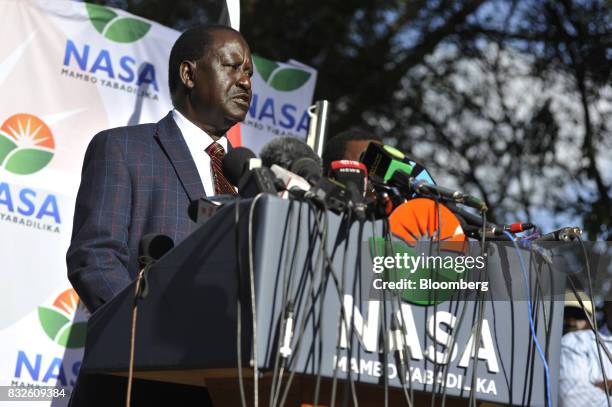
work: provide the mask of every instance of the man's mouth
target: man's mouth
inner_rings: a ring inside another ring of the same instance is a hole
[[[250,99],[251,99],[248,94],[240,94],[232,97],[232,99],[240,104],[242,104],[246,106],[249,106],[250,104]]]

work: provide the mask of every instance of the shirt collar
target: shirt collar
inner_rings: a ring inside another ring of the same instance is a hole
[[[214,142],[213,138],[207,133],[188,119],[176,109],[172,110],[173,117],[183,136],[191,152],[192,151],[203,151]],[[221,145],[227,153],[228,149],[228,141],[225,135],[216,141]]]

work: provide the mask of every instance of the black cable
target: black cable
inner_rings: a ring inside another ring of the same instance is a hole
[[[253,262],[253,220],[254,210],[258,200],[265,194],[259,192],[255,197],[251,203],[249,210],[248,235],[249,282],[252,320],[252,355],[253,375],[254,387],[253,391],[254,401],[254,407],[258,407],[259,403],[259,378],[258,365],[257,330],[256,302],[255,293],[255,282]]]
[[[322,324],[325,299],[328,273],[326,273],[332,266],[329,262],[326,264],[326,260],[330,260],[325,256],[327,245],[327,234],[329,225],[328,222],[327,210],[323,214],[324,221],[321,236],[320,252],[323,263],[320,284],[320,295],[319,316],[317,324],[318,325],[319,349],[318,365],[315,385],[315,389],[313,405],[317,406],[319,397],[320,387],[323,350],[323,324]]]
[[[272,378],[271,381],[269,401],[269,407],[274,407],[276,399],[276,389],[279,373],[282,375],[281,366],[281,346],[283,345],[287,321],[287,315],[284,314],[291,312],[288,307],[292,306],[288,300],[289,280],[290,272],[289,261],[293,262],[295,250],[291,252],[291,245],[287,244],[285,255],[285,263],[282,269],[283,287],[282,292],[280,321],[278,345],[277,344]],[[285,222],[286,232],[284,236],[282,247],[286,242],[291,241],[293,221],[294,200],[289,199],[289,207]],[[299,234],[299,224],[295,240],[297,243]]]
[[[303,311],[308,313],[299,318],[300,322],[300,327],[296,347],[296,351],[288,365],[289,366],[299,358],[299,353],[301,349],[303,335],[306,323],[308,319],[308,315],[312,313],[314,319],[314,312],[311,308],[315,306],[314,301],[314,279],[316,274],[316,270],[312,271],[312,267],[307,267],[310,271],[310,289],[311,295],[306,297],[306,305]],[[295,370],[292,370],[286,384],[281,398],[280,405],[284,405],[295,374]],[[317,232],[316,236],[319,236],[318,232],[320,231],[319,222],[316,212],[317,208],[310,201],[306,201],[312,209],[314,207],[315,214],[314,218],[317,223]],[[309,301],[313,299],[313,304],[311,307]],[[323,262],[317,262],[317,264],[321,264]],[[299,302],[294,301],[294,305]],[[310,253],[311,248],[309,248]]]
[[[401,341],[401,347],[398,351],[398,357],[401,369],[400,380],[405,400],[409,407],[413,407],[414,392],[411,384],[410,361],[409,351],[406,340],[407,332],[404,322],[405,320],[402,305],[401,294],[395,294],[392,302],[392,306],[395,305],[398,309],[398,311],[392,311],[392,322],[397,320],[393,317],[399,313],[401,333],[400,335]],[[391,242],[391,236],[388,218],[383,218],[383,239],[387,239]],[[372,235],[374,238],[376,234],[374,224],[372,218]],[[375,254],[376,258],[378,255],[378,246],[374,244]],[[406,376],[408,376],[408,382],[406,382]]]
[[[484,313],[486,302],[482,297],[482,291],[478,289],[476,296],[476,306],[478,309],[478,318],[476,326],[476,332],[473,347],[474,351],[473,362],[472,377],[470,386],[469,407],[476,407],[476,382],[479,359],[478,357],[479,353],[482,330],[482,322],[484,318]],[[483,229],[482,228],[481,252],[481,256],[486,259],[486,234],[485,236],[486,228],[486,210],[481,212]],[[488,279],[488,271],[485,267],[485,279]]]
[[[244,384],[244,379],[242,367],[242,351],[241,347],[242,325],[242,304],[241,300],[242,292],[242,254],[240,242],[239,224],[240,216],[240,204],[238,199],[236,199],[234,204],[235,208],[235,243],[236,247],[238,271],[237,282],[237,287],[238,291],[236,296],[237,306],[236,314],[237,318],[236,336],[237,350],[237,361],[239,388],[242,407],[247,407]]]
[[[610,394],[610,389],[603,363],[603,358],[601,353],[601,349],[603,345],[601,338],[599,334],[599,330],[597,324],[597,318],[593,318],[593,326],[596,339],[598,346],[597,345],[598,352],[598,356],[602,373],[602,374],[608,407],[612,406],[611,405],[609,394]],[[591,276],[590,265],[587,253],[586,248],[579,234],[578,233],[577,238],[581,246],[583,252],[587,277],[588,287],[589,285],[589,291],[588,295],[592,305],[594,306],[595,304],[593,296],[592,278]]]
[[[330,407],[335,407],[337,380],[337,364],[339,359],[342,331],[342,324],[346,322],[346,315],[344,307],[343,296],[346,285],[346,263],[349,244],[349,237],[351,225],[351,212],[349,211],[346,215],[346,227],[344,251],[342,261],[342,267],[340,293],[339,297],[340,311],[337,326],[337,335],[335,357],[334,361],[332,383]],[[345,328],[346,335],[348,336],[348,329]]]

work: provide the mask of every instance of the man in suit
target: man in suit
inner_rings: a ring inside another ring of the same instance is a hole
[[[245,118],[251,99],[251,79],[253,68],[250,49],[243,37],[236,31],[226,26],[200,26],[185,31],[177,40],[172,49],[169,62],[169,84],[174,110],[157,123],[125,127],[103,131],[93,138],[85,155],[81,183],[76,202],[72,239],[67,255],[68,277],[88,310],[93,313],[133,281],[139,270],[139,242],[148,232],[168,235],[177,243],[187,237],[196,226],[189,218],[187,210],[190,202],[206,196],[236,193],[223,174],[220,165],[224,153],[230,147],[225,135],[228,129]],[[98,383],[79,376],[80,397],[73,397],[72,405],[116,405],[122,398],[102,401],[104,390],[98,393],[95,400],[83,398],[84,388],[114,386],[113,395],[122,395],[116,378],[100,377]],[[185,405],[200,394],[197,390],[190,395],[189,385],[181,389],[171,388],[165,392]],[[140,394],[151,391],[158,393],[165,387],[157,384],[147,387],[145,383]],[[147,396],[140,396],[136,385],[134,399],[148,405]]]
[[[93,312],[133,281],[139,269],[138,250],[140,239],[147,233],[167,234],[177,243],[187,237],[195,226],[186,213],[189,203],[205,196],[235,192],[218,167],[220,146],[226,152],[229,146],[225,134],[229,128],[245,118],[251,99],[251,77],[253,70],[249,46],[238,32],[223,26],[192,28],[181,35],[170,52],[169,81],[174,110],[157,123],[111,129],[97,134],[90,143],[85,156],[81,183],[76,202],[72,240],[67,256],[68,276],[84,304]]]

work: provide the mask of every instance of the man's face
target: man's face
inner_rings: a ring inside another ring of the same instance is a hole
[[[375,140],[352,140],[346,142],[344,157],[345,160],[359,161],[361,155],[367,148],[370,142],[380,143]]]
[[[252,95],[251,86],[251,77],[253,73],[253,67],[250,49],[241,35],[233,31],[219,30],[212,33],[213,40],[206,54],[196,62],[194,81],[194,86],[191,93],[191,102],[198,120],[213,130],[225,130],[240,121],[244,120],[249,107]]]

